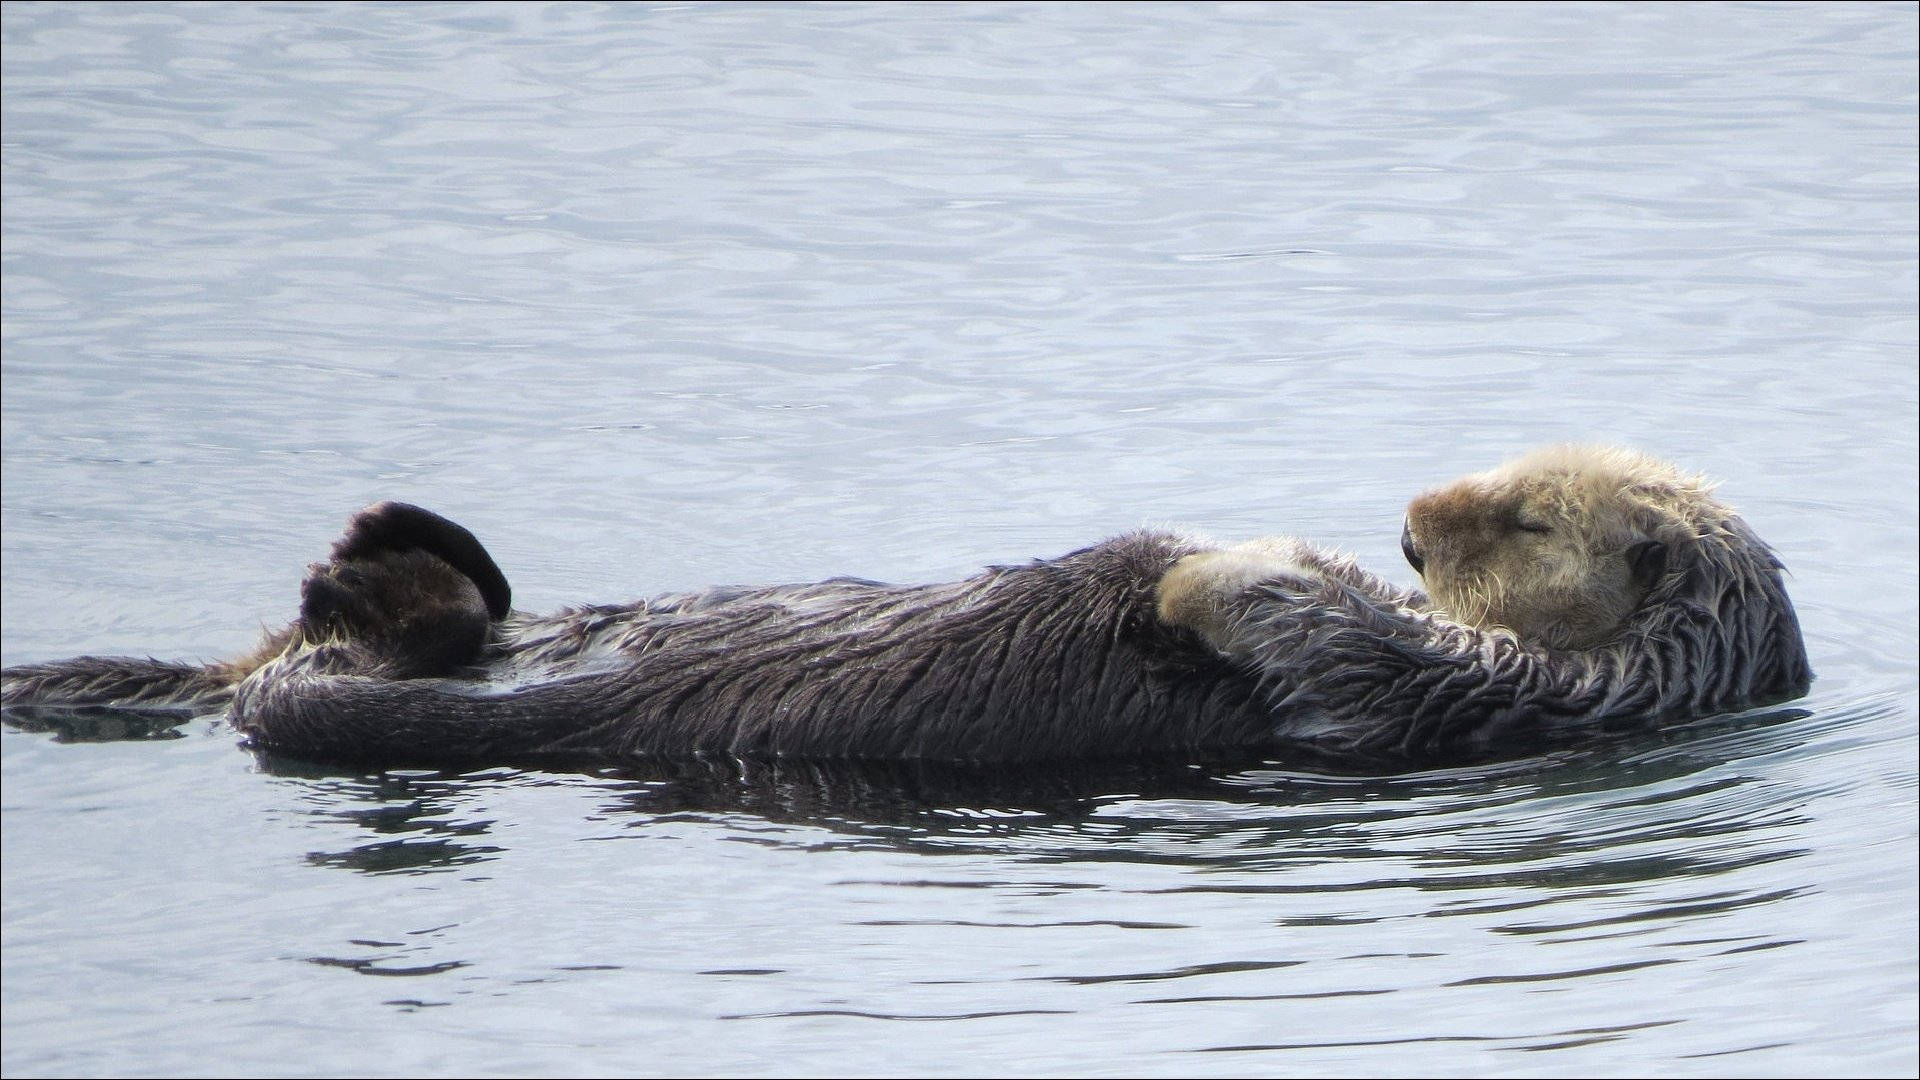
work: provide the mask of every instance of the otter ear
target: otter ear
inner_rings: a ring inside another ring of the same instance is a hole
[[[1644,587],[1650,587],[1663,573],[1666,565],[1667,547],[1664,543],[1652,540],[1645,540],[1632,545],[1626,550],[1625,555],[1630,572],[1635,581]]]

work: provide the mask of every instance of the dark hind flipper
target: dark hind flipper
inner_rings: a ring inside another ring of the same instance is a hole
[[[415,550],[400,552],[386,551],[358,558],[314,565],[303,583],[299,635],[309,645],[335,645],[362,659],[356,666],[363,672],[393,678],[415,678],[451,674],[476,661],[489,639],[491,616],[475,582],[436,556]]]
[[[489,641],[492,623],[510,610],[510,591],[503,574],[469,531],[419,507],[386,501],[356,514],[328,563],[313,566],[302,588],[301,616],[291,625],[270,634],[254,651],[210,666],[121,657],[90,657],[13,667],[0,671],[0,718],[25,726],[49,711],[108,710],[116,713],[191,716],[226,708],[236,686],[279,657],[325,645],[333,669],[392,679],[451,675],[476,662]]]
[[[491,622],[509,611],[510,595],[506,580],[484,548],[467,530],[429,511],[403,503],[382,502],[358,513],[333,549],[331,561],[313,566],[302,586],[300,634],[308,644],[337,646],[364,673],[393,678],[417,678],[452,674],[476,661],[488,641]]]
[[[385,552],[424,551],[439,558],[471,580],[478,589],[492,619],[502,619],[512,607],[509,584],[483,545],[466,529],[441,516],[414,505],[387,500],[369,507],[354,516],[345,535],[335,545],[331,556],[336,563],[357,561]]]

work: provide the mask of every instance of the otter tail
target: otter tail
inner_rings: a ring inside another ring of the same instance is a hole
[[[220,667],[137,658],[85,656],[73,659],[12,667],[0,672],[0,707],[9,713],[25,708],[62,709],[104,707],[118,710],[196,715],[220,710],[228,704],[234,687]]]

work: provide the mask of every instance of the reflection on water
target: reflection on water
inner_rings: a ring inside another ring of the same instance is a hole
[[[1107,995],[1144,1008],[1320,1008],[1399,995],[1509,993],[1600,985],[1640,971],[1711,969],[1731,958],[1806,947],[1806,937],[1772,930],[1811,888],[1768,868],[1804,857],[1807,818],[1781,784],[1741,764],[1798,748],[1809,711],[1783,709],[1710,719],[1539,758],[1408,775],[1347,776],[1248,762],[1137,763],[982,769],[916,764],[653,762],[576,773],[408,771],[358,776],[263,756],[261,767],[296,790],[306,836],[327,838],[308,864],[376,876],[457,874],[562,888],[600,887],[539,865],[557,849],[513,836],[530,822],[502,807],[532,790],[573,795],[591,848],[626,848],[645,881],[654,845],[700,839],[811,859],[857,859],[819,882],[823,897],[852,892],[868,902],[834,918],[855,951],[889,940],[935,942],[953,935],[1121,935],[1094,953],[955,976],[918,962],[888,973],[912,1009],[794,992],[823,971],[805,946],[781,963],[697,965],[691,976],[752,981],[759,1007],[718,1009],[717,1021],[758,1024],[838,1017],[860,1021],[964,1024],[995,1018],[1088,1015],[1093,1003],[1032,995],[1045,986]],[[1684,1023],[1661,1017],[1608,1025],[1542,1015],[1514,1024],[1498,1009],[1464,1032],[1360,1038],[1210,1039],[1198,1028],[1183,1049],[1217,1055],[1298,1054],[1342,1048],[1460,1045],[1533,1052],[1598,1045]],[[386,999],[402,1012],[451,1004],[463,978],[488,967],[487,953],[458,923],[351,941],[307,962],[376,977],[426,977],[440,995]],[[1216,903],[1259,906],[1241,955],[1197,961],[1156,941],[1205,931]],[[1453,926],[1527,950],[1504,960],[1463,954]],[[524,977],[536,982],[632,969],[638,961],[605,960]],[[811,926],[816,899],[786,897],[795,926]],[[1409,984],[1406,974],[1437,962],[1446,967]],[[1338,936],[1317,949],[1290,935]]]
[[[193,718],[176,711],[147,711],[95,706],[65,707],[12,706],[4,709],[3,723],[24,731],[49,732],[56,743],[108,742],[179,738],[187,734],[179,729]]]
[[[975,767],[942,764],[714,761],[641,762],[569,776],[494,769],[473,773],[395,771],[355,777],[267,754],[258,755],[268,774],[303,779],[301,801],[315,817],[379,839],[308,856],[312,864],[377,874],[457,870],[511,853],[487,842],[498,820],[487,808],[494,785],[579,784],[594,792],[593,820],[608,828],[645,831],[665,823],[725,822],[737,815],[805,831],[762,830],[741,839],[761,845],[1063,860],[1122,860],[1260,875],[1310,864],[1337,866],[1357,876],[1347,887],[1400,887],[1436,892],[1531,887],[1601,896],[1609,885],[1712,876],[1802,853],[1759,842],[1769,830],[1788,837],[1805,823],[1756,777],[1723,771],[1728,763],[1789,738],[1805,710],[1787,709],[1700,721],[1669,730],[1653,748],[1618,741],[1549,758],[1407,775],[1347,776],[1223,762],[1141,762]],[[1189,884],[1184,891],[1295,892],[1326,890],[1327,881],[1294,882],[1282,875],[1248,884]]]

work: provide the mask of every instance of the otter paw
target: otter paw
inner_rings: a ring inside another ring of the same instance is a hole
[[[307,644],[347,646],[392,677],[409,678],[448,674],[474,661],[488,642],[491,623],[488,609],[474,581],[435,555],[416,551],[386,552],[313,566],[303,584],[299,629]]]
[[[1318,583],[1322,577],[1320,553],[1303,541],[1290,537],[1263,537],[1224,549],[1202,552],[1182,558],[1164,574],[1157,588],[1157,611],[1163,622],[1195,631],[1217,647],[1222,647],[1240,602],[1250,588],[1261,583],[1287,581],[1306,588]]]
[[[506,579],[484,547],[471,532],[448,519],[417,506],[395,501],[383,501],[357,512],[351,520],[344,536],[333,545],[332,560],[335,564],[348,564],[385,554],[419,551],[431,554],[468,578],[478,589],[492,618],[501,619],[510,611],[511,593]]]

